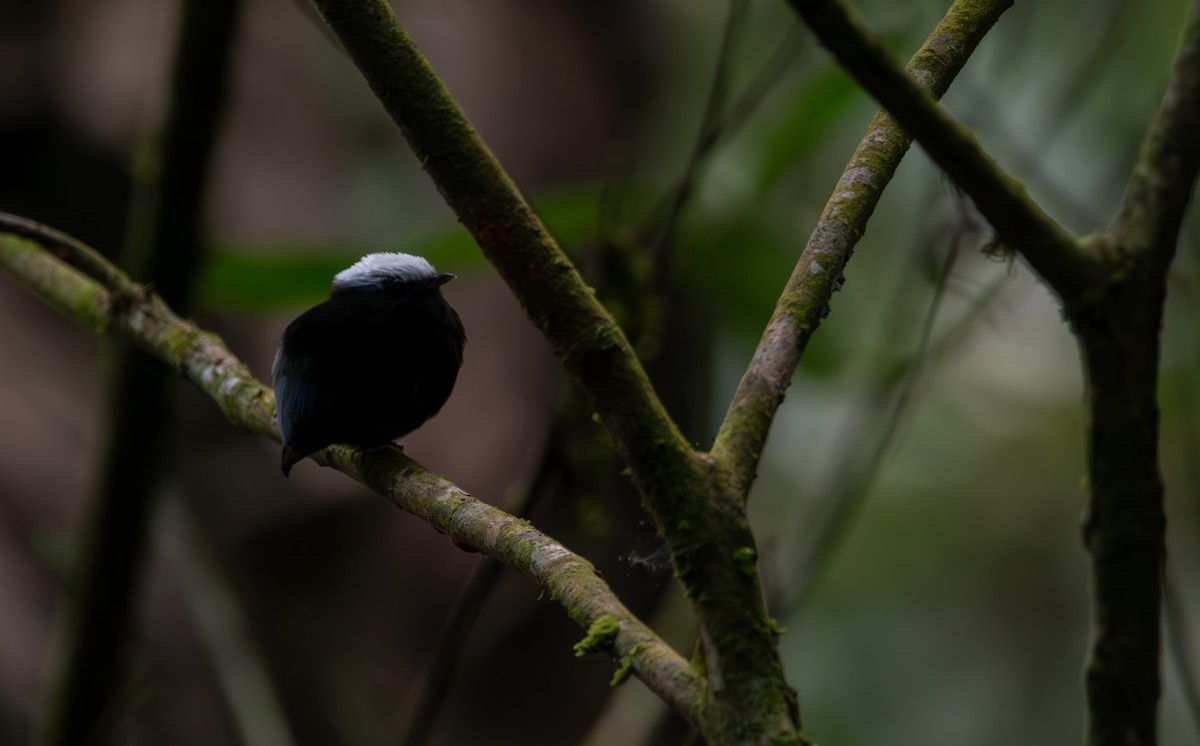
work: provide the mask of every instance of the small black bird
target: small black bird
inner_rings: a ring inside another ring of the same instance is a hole
[[[402,253],[372,253],[334,277],[330,298],[302,314],[286,328],[272,368],[278,422],[283,440],[282,471],[286,477],[295,463],[333,443],[343,443],[363,447],[382,445],[411,432],[435,415],[449,398],[460,369],[466,337],[460,317],[441,295],[440,287],[456,275],[437,272],[426,259]]]

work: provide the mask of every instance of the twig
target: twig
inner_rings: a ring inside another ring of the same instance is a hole
[[[732,400],[713,447],[713,455],[743,485],[752,482],[769,429],[803,351],[821,319],[842,272],[883,191],[912,141],[890,114],[878,113],[847,165],[805,247]],[[957,0],[910,61],[908,70],[934,97],[942,96],[988,30],[1011,4],[1011,0]]]
[[[798,21],[787,33],[753,79],[719,116],[706,127],[702,127],[696,146],[683,172],[647,213],[640,230],[643,235],[655,236],[670,232],[663,229],[663,225],[670,227],[677,216],[677,211],[673,206],[681,192],[691,191],[691,184],[702,163],[720,143],[745,123],[796,59],[803,46],[807,31]]]
[[[611,646],[614,657],[630,657],[634,672],[658,695],[693,723],[703,683],[682,658],[623,606],[589,563],[520,519],[475,499],[445,479],[428,471],[393,446],[365,451],[335,446],[317,458],[367,485],[402,508],[425,520],[459,546],[469,547],[531,575],[581,626],[587,627],[606,615],[618,620],[621,629]],[[114,295],[23,238],[0,234],[0,262],[41,298],[68,316],[132,342],[166,363],[210,396],[231,422],[251,432],[278,440],[272,393],[215,337],[178,318],[155,294],[131,303],[113,304]]]
[[[1099,268],[1083,251],[1073,236],[1030,199],[1021,184],[991,159],[980,146],[971,132],[937,104],[918,74],[909,75],[891,60],[881,41],[868,32],[858,17],[840,0],[788,0],[843,67],[865,87],[975,203],[1002,241],[1020,252],[1039,275],[1055,290],[1069,312],[1087,297],[1087,290],[1094,287]],[[995,3],[974,2],[967,5],[989,6]]]
[[[463,586],[453,609],[443,627],[422,680],[420,695],[403,742],[404,746],[420,746],[426,742],[438,712],[445,699],[466,640],[483,606],[500,577],[503,565],[489,560],[476,565]],[[545,440],[539,465],[515,515],[521,519],[527,519],[540,505],[544,497],[549,495],[552,479],[561,458],[559,443],[562,433],[560,414],[556,414]]]
[[[789,578],[777,612],[785,616],[806,601],[820,572],[829,561],[880,474],[917,391],[917,387],[933,363],[959,347],[983,317],[1008,281],[1008,276],[1002,276],[987,286],[971,305],[937,340],[933,339],[934,325],[947,291],[951,273],[966,231],[961,227],[951,239],[951,246],[938,274],[916,347],[900,371],[887,375],[890,380],[877,382],[866,394],[869,417],[880,424],[868,449],[855,448],[854,444],[863,442],[863,427],[850,427],[842,438],[844,457],[834,470],[828,486],[830,508],[817,527],[814,537],[802,552],[795,575]],[[881,410],[890,401],[890,406],[880,419]]]
[[[481,559],[474,567],[460,591],[454,607],[440,633],[425,673],[420,680],[421,686],[418,700],[401,743],[405,746],[422,746],[427,743],[438,714],[444,704],[468,636],[493,588],[501,576],[504,565],[487,559]]]
[[[297,742],[290,731],[278,690],[273,685],[266,663],[252,642],[243,613],[209,546],[183,501],[176,497],[167,501],[158,518],[156,527],[160,528],[158,548],[168,559],[180,588],[187,609],[212,662],[225,701],[242,743],[258,746],[292,746]]]
[[[766,96],[792,65],[805,47],[804,43],[807,38],[807,31],[798,21],[786,34],[770,57],[757,74],[741,93],[730,105],[725,115],[714,123],[714,133],[710,138],[705,155],[727,135],[742,125],[762,102]]]
[[[719,138],[721,130],[718,125],[729,94],[729,80],[736,44],[749,7],[749,0],[730,0],[727,17],[715,65],[715,69],[695,142],[688,157],[683,173],[665,199],[662,218],[654,221],[647,242],[653,263],[659,273],[663,273],[662,267],[668,256],[667,251],[679,219],[693,190],[701,162]],[[660,210],[654,210],[652,216],[656,218]]]

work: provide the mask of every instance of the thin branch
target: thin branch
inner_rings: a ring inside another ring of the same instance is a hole
[[[869,33],[860,20],[841,0],[788,0],[793,7],[846,70],[891,113],[932,158],[970,197],[995,230],[1003,243],[1019,251],[1038,274],[1052,287],[1069,311],[1085,299],[1099,271],[1098,263],[1088,258],[1074,237],[1041,209],[1027,194],[1021,184],[1004,170],[980,147],[972,132],[939,106],[918,74],[909,75],[891,60],[881,40]],[[980,11],[996,4],[983,0],[964,4]]]
[[[667,252],[680,217],[693,191],[701,162],[716,143],[721,134],[719,123],[729,94],[730,77],[736,45],[748,11],[749,0],[730,0],[712,80],[695,142],[686,162],[684,171],[664,201],[659,219],[660,209],[653,210],[651,229],[644,242],[650,247],[654,265],[660,275],[665,273],[661,267],[668,257]]]
[[[641,234],[651,237],[672,232],[679,210],[674,204],[680,200],[679,194],[689,195],[693,189],[692,183],[703,164],[720,143],[737,131],[751,116],[794,63],[803,49],[808,30],[798,20],[779,43],[769,58],[742,91],[729,105],[727,110],[701,129],[696,145],[682,173],[649,211],[640,229]],[[722,74],[718,61],[718,77]],[[642,239],[649,244],[652,240]]]
[[[296,739],[291,731],[279,693],[272,681],[266,662],[251,640],[246,619],[227,578],[223,576],[208,544],[182,500],[176,498],[167,501],[159,516],[157,550],[165,555],[173,569],[174,581],[179,584],[185,606],[212,661],[222,697],[238,733],[240,743],[262,746],[294,746]]]
[[[798,21],[785,35],[764,65],[736,99],[732,101],[725,115],[714,123],[712,134],[706,143],[706,147],[702,155],[706,155],[723,139],[742,125],[758,107],[796,60],[805,47],[808,32]]]
[[[967,231],[961,227],[952,238],[950,249],[940,270],[914,352],[894,371],[888,372],[865,392],[864,413],[852,419],[867,421],[857,425],[848,423],[839,440],[843,455],[821,492],[829,496],[820,500],[830,506],[818,524],[813,538],[801,552],[794,575],[789,577],[778,604],[771,607],[784,617],[806,602],[819,576],[832,559],[879,477],[913,402],[918,396],[918,388],[934,365],[962,347],[963,343],[982,320],[1010,278],[1005,273],[988,285],[937,339],[933,339],[934,326],[951,279],[951,272]],[[878,426],[867,446],[866,428]],[[809,529],[810,520],[800,530]]]
[[[433,526],[461,547],[470,548],[527,573],[584,628],[608,616],[619,622],[619,631],[609,648],[614,657],[631,659],[633,670],[655,693],[693,723],[704,684],[685,662],[619,601],[590,564],[526,522],[479,501],[440,476],[427,471],[394,446],[365,451],[335,445],[317,459],[349,475]],[[62,263],[28,239],[0,233],[0,263],[49,305],[94,329],[103,330],[136,344],[172,367],[212,398],[231,422],[251,432],[278,440],[272,393],[216,337],[178,318],[159,297],[125,285],[107,289]]]
[[[428,743],[430,733],[451,689],[466,643],[484,605],[501,577],[504,565],[485,559],[476,564],[460,590],[453,609],[443,625],[436,641],[430,661],[420,679],[420,692],[402,741],[402,746],[422,746]]]
[[[1152,253],[1156,264],[1165,270],[1173,257],[1184,213],[1191,196],[1200,166],[1200,0],[1194,0],[1184,29],[1181,43],[1161,103],[1144,140],[1139,161],[1135,167],[1110,232],[1118,245],[1127,250]]]
[[[846,167],[812,233],[733,398],[713,447],[713,456],[743,484],[751,484],[771,424],[803,351],[825,312],[831,296],[840,283],[841,274],[882,193],[911,144],[911,139],[888,112],[878,113]],[[935,98],[943,95],[989,29],[1011,4],[1011,0],[957,0],[910,61],[907,70]]]

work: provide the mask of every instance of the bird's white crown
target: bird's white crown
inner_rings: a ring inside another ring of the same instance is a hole
[[[352,266],[336,274],[333,281],[333,288],[370,286],[390,282],[417,282],[435,277],[437,273],[433,266],[424,258],[404,253],[373,253],[365,256]]]

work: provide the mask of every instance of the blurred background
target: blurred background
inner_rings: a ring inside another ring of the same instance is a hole
[[[985,256],[986,226],[917,148],[885,194],[777,417],[750,504],[773,613],[788,630],[780,645],[810,733],[823,743],[1052,744],[1081,741],[1089,579],[1081,538],[1085,426],[1077,351],[1055,303],[1022,264]],[[121,744],[695,744],[686,727],[636,681],[610,690],[611,660],[572,655],[582,632],[526,578],[470,553],[341,476],[304,461],[287,481],[278,472],[278,446],[233,429],[208,399],[178,380],[170,446],[132,630],[131,673],[112,699]],[[689,439],[706,448],[793,264],[875,107],[801,28],[782,2],[408,1],[396,11],[490,146],[620,318]],[[598,425],[508,291],[448,211],[359,75],[304,2],[244,0],[233,40],[230,87],[205,195],[205,251],[191,313],[266,380],[280,333],[290,319],[325,296],[332,274],[371,250],[409,250],[460,276],[446,291],[468,328],[466,359],[456,392],[440,416],[403,442],[409,454],[484,500],[521,514],[595,563],[620,596],[687,656],[695,639],[686,604]],[[162,122],[178,20],[178,4],[145,0],[0,2],[0,209],[51,224],[114,256],[121,252],[136,166]],[[1020,3],[1000,19],[945,100],[1057,220],[1083,234],[1108,223],[1165,80],[1188,1],[1089,3]],[[105,401],[108,344],[51,311],[5,275],[0,290],[0,743],[27,743],[42,709],[67,606],[63,580],[79,554],[106,437],[122,415]],[[1163,332],[1162,453],[1170,526],[1171,613],[1163,666],[1162,743],[1196,744],[1199,724],[1180,673],[1200,642],[1197,533],[1200,502],[1200,225],[1194,208],[1184,228]],[[945,0],[896,3],[862,0],[855,5],[905,60],[947,9]]]

